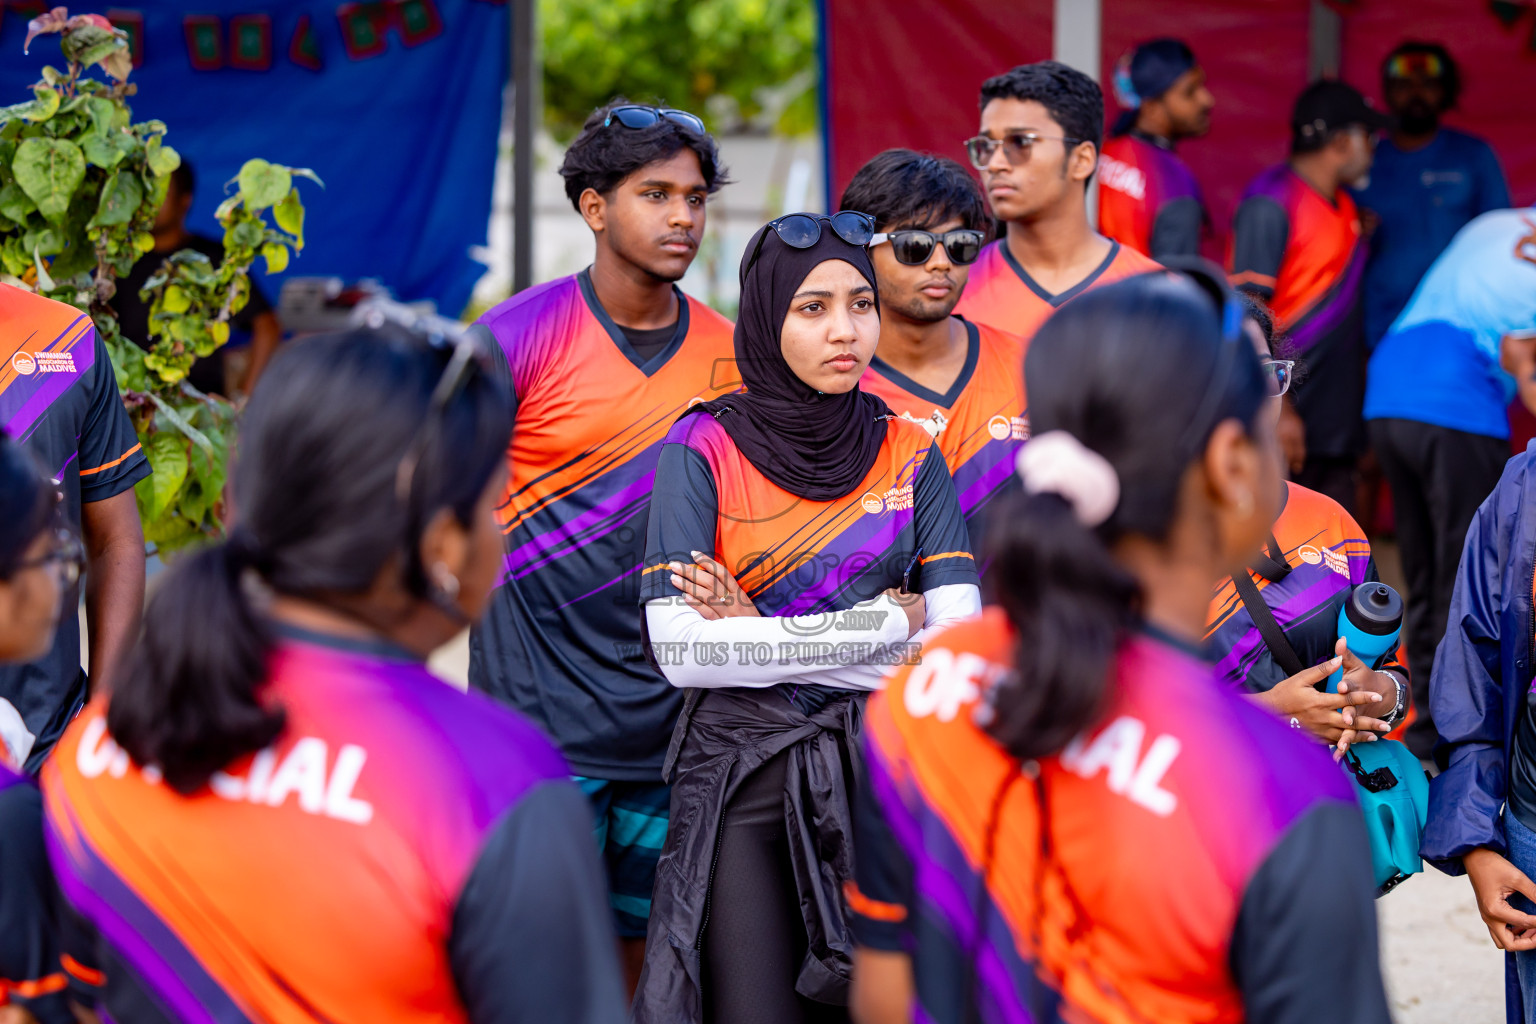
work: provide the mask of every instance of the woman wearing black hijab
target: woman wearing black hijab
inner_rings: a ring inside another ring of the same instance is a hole
[[[669,832],[657,872],[645,967],[633,1012],[638,1024],[768,1024],[844,1020],[851,953],[842,886],[852,873],[850,806],[863,702],[892,665],[915,652],[925,631],[977,613],[981,602],[967,532],[944,460],[922,426],[894,417],[882,401],[857,387],[880,335],[875,275],[865,247],[872,227],[863,215],[845,212],[830,218],[791,214],[761,229],[744,263],[735,350],[746,390],[697,407],[675,424],[664,443],[656,474],[641,588],[651,653],[670,683],[690,690],[663,772],[673,787]]]

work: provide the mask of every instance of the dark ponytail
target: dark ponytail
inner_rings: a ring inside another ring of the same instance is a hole
[[[274,358],[241,423],[231,485],[236,524],[229,540],[180,559],[167,573],[146,610],[144,635],[110,699],[106,722],[114,739],[139,765],[157,765],[167,783],[182,794],[196,792],[215,771],[272,743],[284,730],[284,710],[261,695],[274,638],[259,607],[258,592],[330,601],[363,595],[388,565],[399,565],[406,587],[423,598],[424,583],[407,578],[420,546],[420,532],[438,510],[448,509],[465,525],[504,456],[511,428],[510,402],[498,381],[476,369],[424,436],[431,396],[450,359],[449,351],[392,328],[313,337],[294,342]],[[409,507],[398,496],[398,467],[421,436],[430,438],[412,482]]]
[[[1086,293],[1052,316],[1032,340],[1025,363],[1033,435],[1063,430],[1111,463],[1121,491],[1113,514],[1099,527],[1084,526],[1067,500],[1056,493],[1016,494],[993,520],[987,585],[990,599],[1005,610],[1017,633],[1014,673],[992,692],[988,731],[1018,759],[1027,760],[1054,754],[1100,717],[1108,700],[1115,652],[1140,616],[1141,591],[1137,579],[1111,556],[1111,544],[1130,533],[1162,541],[1173,523],[1185,470],[1199,456],[1216,425],[1229,417],[1251,425],[1263,404],[1264,386],[1257,358],[1246,338],[1226,339],[1213,300],[1185,278],[1160,273],[1140,276]]]
[[[24,558],[28,550],[49,525],[55,521],[56,493],[48,478],[27,451],[5,433],[0,430],[0,580],[9,579]]]

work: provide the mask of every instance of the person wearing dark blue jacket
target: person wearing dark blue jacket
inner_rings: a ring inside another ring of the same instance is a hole
[[[1431,709],[1441,737],[1435,756],[1442,771],[1431,784],[1428,820],[1420,853],[1445,873],[1469,875],[1482,917],[1495,944],[1506,952],[1506,1006],[1510,1024],[1536,1023],[1536,853],[1536,707],[1532,694],[1534,619],[1532,586],[1536,586],[1536,447],[1535,443],[1509,462],[1497,487],[1480,507],[1467,534],[1444,637],[1436,656],[1430,688]]]

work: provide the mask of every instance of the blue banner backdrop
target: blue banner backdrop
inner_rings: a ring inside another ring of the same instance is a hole
[[[305,249],[287,274],[379,278],[405,300],[433,299],[447,316],[459,315],[485,267],[470,257],[469,248],[486,242],[509,46],[508,6],[481,0],[389,0],[378,4],[320,0],[199,0],[196,8],[169,0],[118,1],[122,7],[71,6],[71,14],[103,13],[134,34],[139,65],[130,79],[140,90],[131,100],[136,120],[159,118],[170,127],[166,141],[192,162],[198,179],[191,228],[220,237],[213,211],[244,160],[253,156],[316,171],[327,189],[300,182],[307,215]],[[26,23],[42,4],[0,0],[0,105],[22,101],[46,62],[63,67],[56,36],[41,36],[23,57]],[[274,304],[280,279],[263,285]]]

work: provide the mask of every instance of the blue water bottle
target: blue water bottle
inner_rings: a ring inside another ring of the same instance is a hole
[[[1377,669],[1389,653],[1396,648],[1403,618],[1403,602],[1395,591],[1384,583],[1362,583],[1353,589],[1340,612],[1337,625],[1339,635],[1345,639],[1347,648],[1361,661]],[[1327,691],[1335,694],[1343,675],[1342,666],[1328,678]]]

